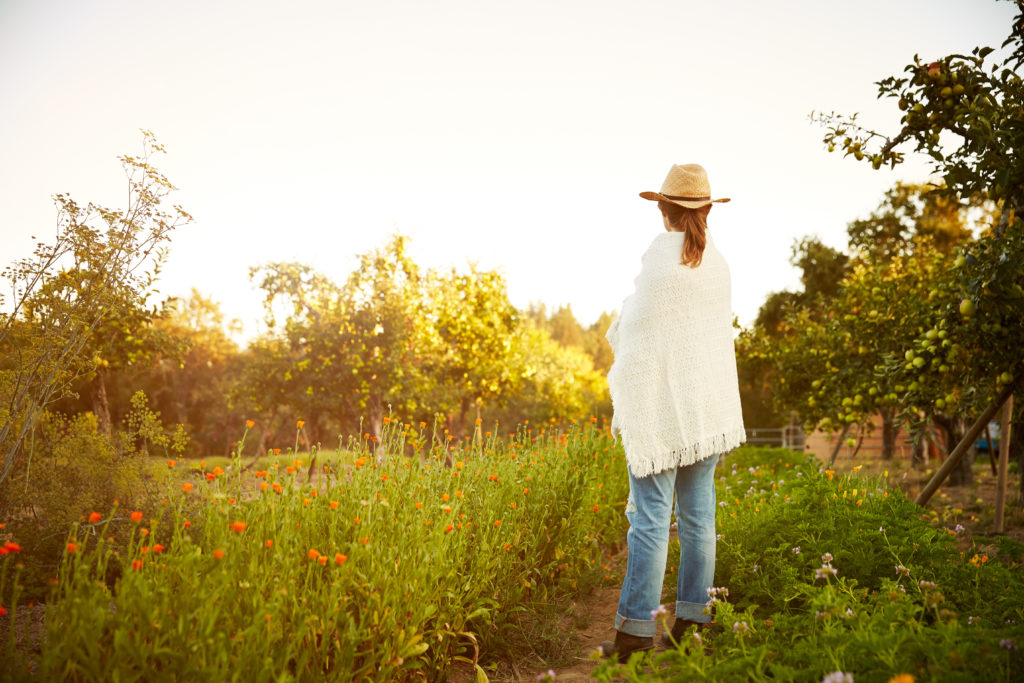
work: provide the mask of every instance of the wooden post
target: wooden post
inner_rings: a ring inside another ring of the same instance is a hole
[[[1014,386],[1008,385],[1000,393],[996,400],[987,407],[963,437],[956,447],[943,463],[915,500],[916,505],[924,506],[931,497],[935,493],[958,463],[961,458],[968,450],[980,433],[1011,394]]]
[[[995,533],[1004,533],[1004,514],[1007,478],[1013,407],[1013,395],[1011,394],[1002,406],[1000,429],[998,474],[995,503]]]

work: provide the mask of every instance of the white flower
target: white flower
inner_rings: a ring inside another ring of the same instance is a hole
[[[664,605],[659,605],[657,609],[651,611],[651,616],[652,620],[656,620],[661,617],[667,616],[667,610]]]
[[[831,553],[825,553],[825,554],[821,556],[821,561],[826,564],[830,563],[834,558],[833,557]]]
[[[826,675],[822,680],[822,683],[854,683],[854,678],[852,673],[847,673],[839,671],[835,671]]]
[[[733,623],[733,633],[745,633],[749,631],[749,626],[746,621],[738,621]]]
[[[791,548],[791,552],[795,555],[799,555],[801,552],[800,546],[796,546],[796,547]]]

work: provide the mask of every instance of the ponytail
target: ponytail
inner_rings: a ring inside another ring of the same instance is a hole
[[[658,205],[667,218],[669,225],[676,231],[686,233],[681,258],[681,264],[695,269],[701,264],[703,252],[706,245],[707,216],[711,208],[710,204],[694,209],[683,207],[673,203],[663,201],[659,201]]]

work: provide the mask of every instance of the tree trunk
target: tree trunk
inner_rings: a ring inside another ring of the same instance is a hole
[[[951,486],[967,486],[973,482],[973,474],[974,450],[973,445],[951,472],[947,482]],[[946,441],[947,445],[946,452],[951,453],[963,436],[963,426],[960,420],[956,418],[949,418],[937,415],[934,422],[946,430],[947,436]]]
[[[924,437],[922,433],[915,436],[912,446],[912,467],[919,468],[923,466],[925,462],[924,449]]]
[[[109,403],[106,388],[106,376],[107,372],[106,368],[98,367],[90,384],[90,395],[93,411],[97,418],[99,430],[103,435],[112,436],[112,427]]]
[[[895,451],[896,429],[894,422],[893,410],[881,410],[882,424],[882,447],[881,456],[883,460],[891,460],[894,456]]]

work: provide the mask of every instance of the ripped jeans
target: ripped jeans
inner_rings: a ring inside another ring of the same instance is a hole
[[[659,608],[666,565],[673,497],[675,493],[680,555],[677,579],[676,617],[700,623],[710,622],[711,615],[703,613],[708,600],[707,589],[713,586],[716,550],[714,471],[720,456],[712,456],[688,466],[670,469],[642,478],[635,478],[629,473],[630,490],[625,512],[631,526],[627,534],[628,555],[626,572],[615,619],[615,629],[635,636],[650,637],[656,634],[657,624],[652,613]]]

